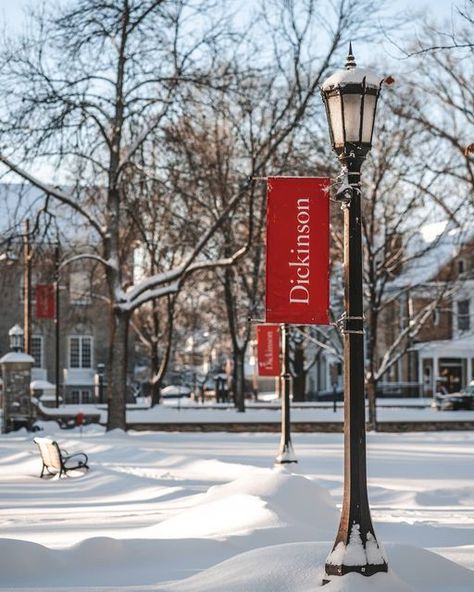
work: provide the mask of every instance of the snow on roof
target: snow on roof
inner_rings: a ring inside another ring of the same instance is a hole
[[[405,255],[409,260],[400,275],[391,282],[390,287],[398,289],[408,286],[416,286],[421,285],[432,280],[441,269],[457,256],[462,246],[474,238],[474,226],[464,229],[457,227],[450,227],[447,221],[422,226],[415,237],[406,247]]]
[[[443,357],[465,357],[467,352],[474,351],[474,335],[472,333],[462,337],[457,337],[454,341],[453,339],[422,342],[415,344],[412,349],[417,350],[422,357],[431,356],[437,354]]]
[[[430,243],[434,241],[447,229],[448,223],[445,219],[444,221],[427,224],[420,228],[420,233],[423,239],[426,243]]]
[[[30,388],[34,390],[51,390],[51,389],[55,390],[55,385],[45,380],[33,380],[30,384]]]

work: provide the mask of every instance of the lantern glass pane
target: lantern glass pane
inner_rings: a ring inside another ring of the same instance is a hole
[[[335,95],[328,98],[328,108],[330,119],[330,125],[332,130],[333,140],[335,145],[344,145],[344,133],[342,121],[341,99],[340,95]]]
[[[364,102],[363,124],[362,131],[362,139],[361,137],[363,143],[370,143],[371,141],[372,131],[374,123],[375,115],[376,101],[377,97],[374,95],[366,95]]]
[[[349,94],[343,95],[344,107],[344,115],[346,139],[347,142],[356,143],[360,143],[360,119],[361,99],[361,95],[357,94]]]

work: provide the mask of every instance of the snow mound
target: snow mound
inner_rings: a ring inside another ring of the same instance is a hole
[[[417,503],[428,506],[453,506],[457,505],[464,506],[474,506],[474,487],[466,486],[466,487],[435,489],[417,493],[416,498]]]
[[[262,548],[241,554],[185,580],[158,588],[156,592],[254,592],[313,592],[319,588],[324,592],[409,592],[471,592],[474,588],[474,572],[453,563],[433,553],[416,547],[404,545],[392,545],[388,547],[389,563],[390,567],[389,572],[366,577],[354,573],[341,577],[336,577],[323,587],[324,565],[328,549],[326,543],[295,543]]]
[[[319,531],[328,529],[334,534],[339,518],[339,512],[334,501],[327,490],[318,485],[315,481],[301,475],[295,474],[283,467],[276,467],[272,469],[263,469],[241,477],[229,483],[212,487],[208,490],[206,498],[213,501],[237,494],[256,497],[265,502],[266,507],[276,515],[280,525],[309,525]]]
[[[93,537],[66,549],[50,549],[42,545],[26,541],[7,539],[0,539],[0,589],[11,589],[22,588],[48,590],[80,589],[86,591],[91,588],[97,590],[96,586],[114,586],[116,590],[125,586],[131,590],[136,586],[155,584],[161,580],[174,580],[203,569],[229,557],[229,553],[218,541],[207,540],[180,540],[180,548],[178,553],[175,545],[166,540],[146,540],[138,539],[120,540],[107,537]]]
[[[262,532],[258,544],[266,544],[298,540],[330,539],[335,535],[339,518],[339,513],[328,492],[313,481],[300,475],[293,474],[281,468],[256,470],[229,483],[211,487],[203,497],[198,505],[152,527],[154,536],[163,538],[198,537],[224,537],[247,534],[258,530],[286,528],[287,532],[268,533],[266,541]]]
[[[145,588],[151,592],[310,592],[320,589],[324,592],[450,592],[472,592],[474,588],[474,573],[434,553],[409,545],[388,545],[389,573],[378,574],[369,578],[355,574],[334,578],[323,588],[324,566],[330,543],[294,543],[264,547],[242,553],[224,561],[226,554],[222,544],[216,541],[181,540],[179,549],[168,541],[133,540],[121,541],[105,537],[90,539],[67,549],[53,550],[31,542],[0,539],[0,562],[2,581],[0,585],[12,590],[16,588],[30,586],[47,590],[72,589],[84,592],[96,591],[98,586],[106,586],[107,591],[124,587],[130,592]],[[177,582],[176,578],[190,572],[200,572]],[[167,584],[157,584],[162,579],[175,580]],[[186,568],[182,565],[186,556]]]

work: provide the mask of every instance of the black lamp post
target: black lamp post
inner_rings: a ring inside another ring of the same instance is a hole
[[[100,404],[104,403],[104,383],[105,365],[102,363],[98,364],[97,365],[98,387],[98,400]]]
[[[340,161],[348,180],[338,194],[344,213],[344,299],[345,311],[338,323],[344,338],[344,497],[339,528],[333,549],[326,562],[326,575],[333,576],[354,572],[368,576],[388,570],[384,555],[377,542],[372,524],[367,492],[364,380],[363,304],[360,167],[371,147],[377,101],[383,80],[373,72],[356,67],[351,44],[345,70],[338,71],[322,84],[322,96],[326,109],[332,146]]]

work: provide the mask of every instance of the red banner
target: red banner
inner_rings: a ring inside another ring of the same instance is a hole
[[[280,331],[278,325],[257,325],[257,346],[258,372],[259,376],[280,376]]]
[[[274,177],[268,179],[267,192],[267,248],[266,271],[266,321],[276,323],[301,324],[329,324],[329,188],[330,180],[326,178],[308,178]]]
[[[35,289],[36,301],[36,319],[55,319],[55,289],[54,285],[46,284],[38,284]]]

